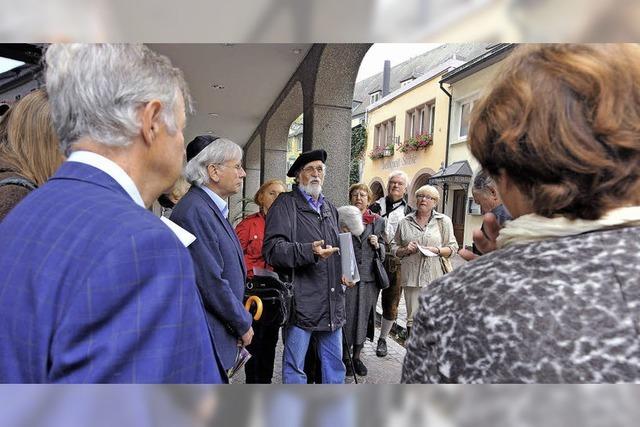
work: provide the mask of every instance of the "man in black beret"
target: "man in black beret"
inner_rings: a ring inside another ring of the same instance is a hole
[[[328,154],[323,149],[301,153],[286,174],[296,180],[291,192],[283,193],[275,200],[267,215],[263,253],[265,259],[281,276],[293,281],[294,288],[295,308],[292,321],[283,330],[284,349],[282,378],[284,383],[307,383],[307,377],[304,370],[306,353],[313,338],[317,344],[317,354],[321,364],[321,383],[344,383],[345,367],[342,361],[342,327],[345,322],[345,304],[340,257],[338,253],[339,239],[338,216],[336,208],[321,194],[326,170],[325,162]]]

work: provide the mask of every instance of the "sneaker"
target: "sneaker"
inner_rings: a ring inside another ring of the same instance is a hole
[[[366,376],[368,372],[367,368],[366,367],[363,362],[359,359],[353,359],[354,368],[355,372],[358,376]]]
[[[346,370],[345,377],[349,377],[353,376],[353,371],[351,363],[349,363],[349,360],[343,360],[344,366],[345,364]],[[354,359],[354,363],[355,365],[355,361]]]
[[[388,353],[386,341],[385,339],[380,338],[377,345],[376,354],[379,357],[383,357],[387,356]]]

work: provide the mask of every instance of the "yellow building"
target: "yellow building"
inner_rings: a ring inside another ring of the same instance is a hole
[[[466,59],[472,59],[486,52],[486,44],[461,44],[457,45],[444,45],[408,62],[414,61],[413,65],[400,64],[391,70],[390,86],[392,91],[385,97],[375,84],[368,84],[369,104],[366,109],[367,146],[364,161],[362,181],[368,184],[378,198],[386,194],[388,175],[395,170],[402,170],[409,176],[408,191],[408,201],[411,206],[415,206],[415,192],[419,187],[428,183],[430,178],[443,168],[446,158],[447,136],[449,113],[449,96],[439,87],[442,76],[466,63]],[[360,99],[354,97],[354,102],[367,100],[361,89]],[[418,58],[422,60],[422,66],[415,64]],[[445,201],[443,197],[439,210],[441,210]],[[397,85],[394,91],[394,80]]]

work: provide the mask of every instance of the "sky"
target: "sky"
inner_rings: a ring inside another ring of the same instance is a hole
[[[440,46],[438,43],[376,43],[369,49],[362,62],[356,80],[359,81],[383,71],[384,61],[388,59],[391,61],[391,67],[401,63],[411,58]]]

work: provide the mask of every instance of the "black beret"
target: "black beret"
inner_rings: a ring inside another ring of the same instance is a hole
[[[213,135],[199,135],[192,140],[187,146],[186,152],[187,154],[187,162],[188,162],[199,154],[203,149],[216,140],[220,138]]]
[[[296,172],[310,162],[319,160],[325,163],[327,158],[327,153],[324,149],[320,149],[301,153],[292,165],[287,173],[287,177],[295,177]]]

